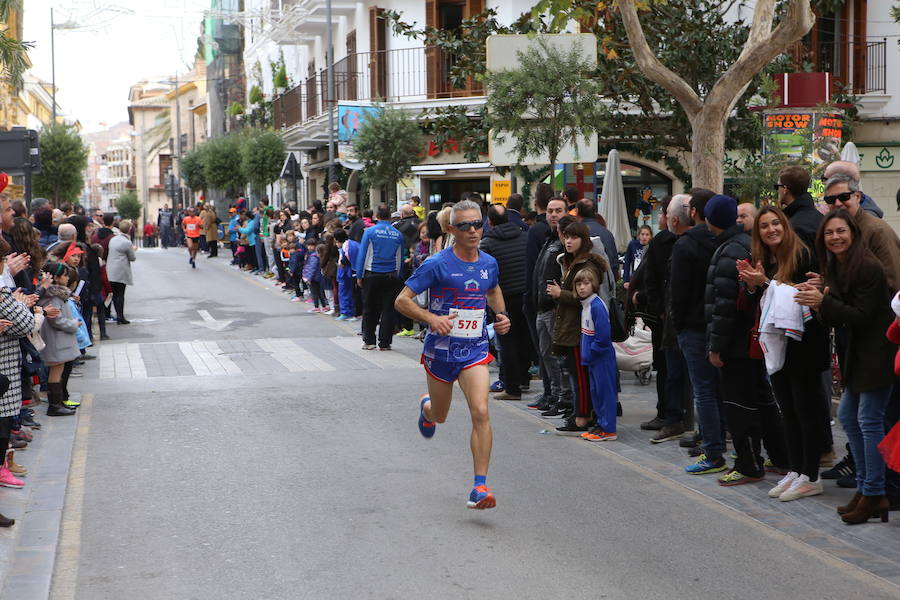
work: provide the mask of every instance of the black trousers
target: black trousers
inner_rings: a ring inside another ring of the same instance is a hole
[[[115,308],[117,320],[121,320],[125,319],[124,310],[125,292],[127,287],[125,283],[117,282],[110,282],[113,294],[113,304]]]
[[[779,409],[767,380],[764,361],[746,358],[725,358],[723,367],[719,369],[724,395],[723,407],[728,428],[731,432],[733,444],[737,454],[735,469],[744,475],[751,477],[763,477],[765,472],[761,446],[764,444],[769,457],[775,465],[784,466],[787,460],[787,452],[784,425]]]
[[[513,395],[521,395],[522,386],[530,385],[530,377],[529,368],[531,363],[532,347],[531,335],[523,308],[523,294],[509,294],[503,293],[504,301],[511,324],[509,332],[498,337],[503,365],[503,381],[506,392]]]
[[[401,288],[402,282],[392,273],[382,273],[366,272],[363,281],[363,314],[362,327],[364,344],[371,345],[376,344],[376,327],[378,331],[378,346],[385,349],[391,345],[395,327],[394,316],[395,318],[394,302]]]
[[[651,333],[653,369],[656,371],[657,413],[657,418],[661,420],[665,420],[666,392],[666,383],[668,372],[665,352],[662,346],[663,323],[659,322],[649,326]]]
[[[218,242],[215,240],[211,240],[213,241],[208,242],[209,253],[209,257],[218,257]]]
[[[827,413],[821,376],[819,371],[807,371],[787,366],[771,376],[772,386],[779,404],[784,415],[789,457],[788,463],[778,465],[807,476],[814,482],[818,479],[820,458],[827,439],[825,426]]]

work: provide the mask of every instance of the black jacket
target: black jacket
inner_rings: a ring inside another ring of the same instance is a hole
[[[708,267],[705,295],[705,310],[709,351],[720,353],[723,357],[740,358],[747,358],[750,340],[750,334],[755,322],[755,313],[751,311],[738,311],[738,300],[740,285],[736,264],[738,260],[750,259],[751,253],[751,240],[749,235],[744,232],[742,225],[735,225],[721,233],[715,240],[720,245],[713,254]]]
[[[704,303],[707,271],[711,257],[718,245],[715,237],[704,224],[693,227],[679,237],[673,247],[671,259],[670,282],[671,306],[671,323],[676,333],[680,333],[686,330],[706,331],[706,323],[704,311]]]
[[[392,225],[404,235],[404,241],[405,249],[407,250],[416,244],[419,238],[418,229],[421,222],[416,216],[409,217],[401,218]]]
[[[499,284],[503,294],[523,294],[526,290],[526,255],[527,235],[514,223],[508,222],[492,228],[485,233],[479,249],[494,257],[498,264],[499,272]]]
[[[526,259],[526,283],[528,291],[532,289],[532,279],[535,265],[546,238],[549,226],[546,222],[546,217],[544,213],[536,216],[535,224],[529,230],[527,234]]]
[[[669,277],[669,262],[677,236],[668,230],[663,230],[656,234],[649,243],[641,265],[644,271],[643,278],[643,284],[638,291],[645,296],[648,313],[662,317],[665,312],[665,295]]]
[[[531,287],[529,289],[537,312],[543,312],[554,310],[556,306],[555,301],[546,293],[547,281],[551,280],[562,283],[562,270],[556,258],[564,249],[555,231],[550,230],[548,226],[544,243],[537,258],[533,271]]]
[[[794,200],[794,202],[784,208],[784,212],[788,217],[791,225],[810,250],[815,251],[815,240],[818,229],[824,217],[815,207],[812,197],[808,193],[802,195]]]
[[[581,223],[587,226],[591,237],[598,237],[603,244],[606,257],[612,271],[614,279],[618,280],[620,277],[619,260],[617,250],[615,237],[609,230],[594,219],[589,218],[583,220]]]

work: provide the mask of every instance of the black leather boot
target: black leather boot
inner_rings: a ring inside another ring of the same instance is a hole
[[[47,416],[66,416],[75,414],[75,410],[67,408],[63,404],[63,387],[62,383],[48,383],[48,401]]]

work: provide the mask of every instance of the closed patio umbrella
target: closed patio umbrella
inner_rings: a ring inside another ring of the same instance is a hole
[[[609,153],[606,163],[601,196],[598,207],[598,212],[606,221],[607,228],[612,232],[616,240],[617,250],[620,254],[625,251],[631,239],[631,231],[628,218],[620,166],[620,160],[617,150],[613,149]]]

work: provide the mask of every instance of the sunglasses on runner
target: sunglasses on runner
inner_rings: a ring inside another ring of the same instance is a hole
[[[482,229],[483,225],[483,220],[476,220],[472,221],[467,221],[456,223],[451,226],[458,229],[461,231],[466,232],[472,229]]]
[[[836,201],[839,200],[843,203],[846,203],[855,192],[848,191],[843,193],[832,195],[826,195],[823,199],[826,204],[831,205],[835,204]]]

